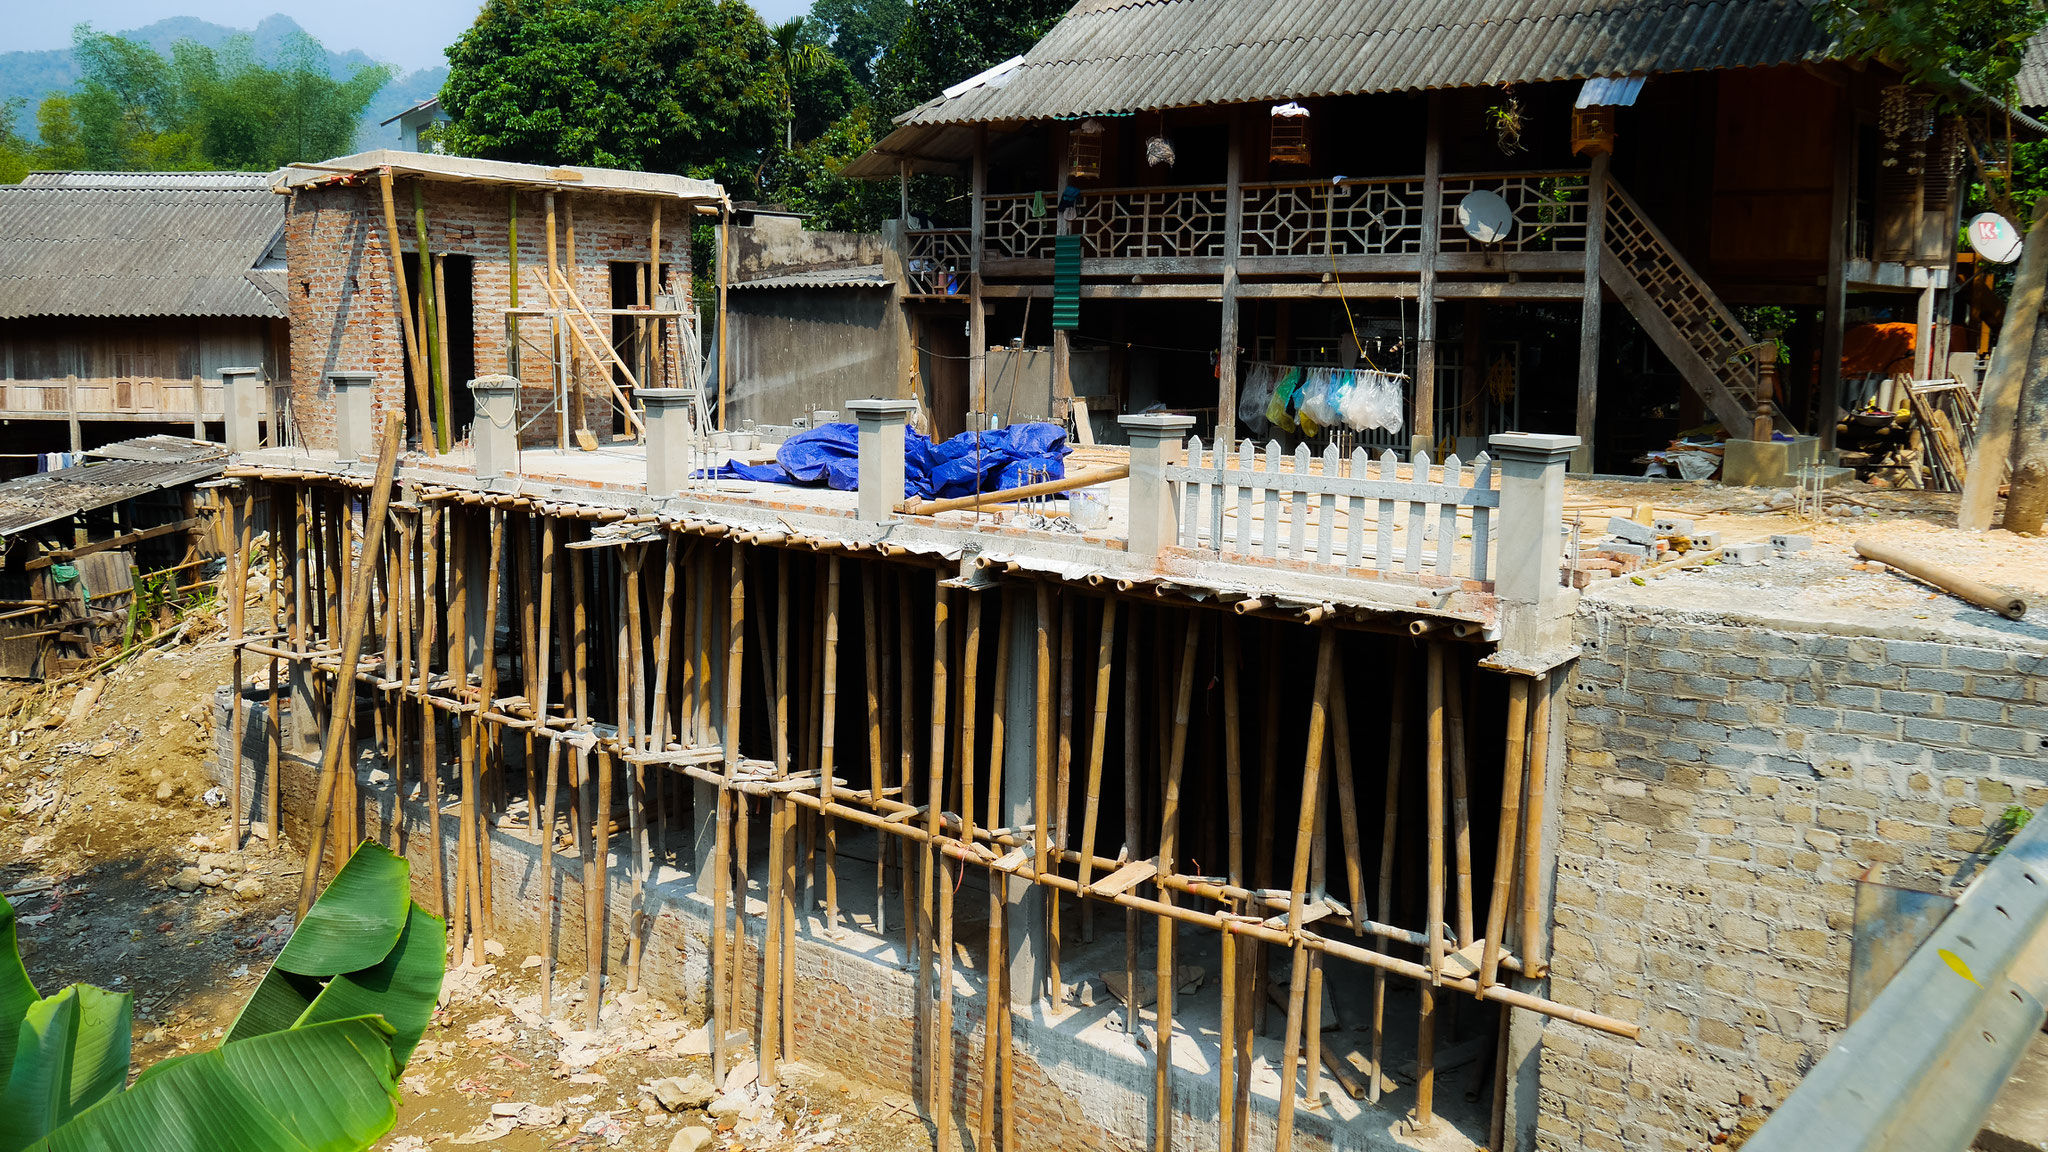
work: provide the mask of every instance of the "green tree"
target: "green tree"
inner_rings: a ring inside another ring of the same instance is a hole
[[[898,197],[893,183],[843,178],[837,174],[842,166],[871,149],[875,140],[874,113],[863,104],[785,154],[773,169],[769,186],[763,190],[766,197],[804,215],[806,226],[822,230],[873,231],[898,211]]]
[[[2048,10],[2037,0],[1828,0],[1816,10],[1820,20],[1850,54],[1871,56],[1902,71],[1909,82],[1950,89],[1953,77],[1963,79],[1999,99],[2010,99],[2028,39],[2048,22]]]
[[[17,131],[16,122],[26,103],[21,97],[0,102],[0,184],[17,184],[23,180],[33,165],[34,155],[32,145]]]
[[[1066,0],[913,0],[899,35],[884,54],[877,68],[877,110],[891,118],[940,94],[943,89],[1028,50],[1069,9]]]
[[[37,108],[38,137],[43,142],[35,157],[35,166],[45,170],[66,171],[85,168],[85,156],[75,102],[71,96],[59,94],[45,98]]]
[[[465,154],[532,163],[577,163],[682,173],[722,180],[743,194],[754,184],[784,107],[783,88],[766,27],[744,0],[487,0],[476,22],[449,49],[450,73],[440,98],[453,120],[446,136],[451,150]]]
[[[774,46],[773,56],[782,86],[785,135],[783,147],[787,150],[795,148],[796,94],[798,86],[825,69],[830,58],[819,39],[817,32],[806,18],[799,16],[770,27],[769,34]]]
[[[811,9],[811,20],[820,25],[831,52],[846,64],[855,79],[872,93],[876,83],[875,67],[883,51],[895,42],[911,10],[908,0],[816,0]]]

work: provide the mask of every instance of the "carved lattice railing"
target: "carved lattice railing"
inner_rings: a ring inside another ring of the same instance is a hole
[[[906,234],[906,266],[910,295],[948,295],[958,290],[972,266],[970,228],[909,230]]]
[[[1083,238],[1083,253],[1088,259],[1221,258],[1226,210],[1226,189],[1221,186],[1089,190],[1081,194],[1071,230]],[[1056,228],[1057,194],[996,194],[984,197],[986,251],[995,258],[1051,259]]]
[[[1556,252],[1585,251],[1589,212],[1588,175],[1584,170],[1446,176],[1442,182],[1441,252],[1505,251],[1510,252]],[[1459,224],[1459,204],[1468,193],[1481,190],[1493,192],[1508,204],[1516,225],[1500,242],[1485,244],[1471,237]]]
[[[1245,185],[1240,256],[1414,255],[1422,250],[1423,182],[1419,177],[1400,179]]]

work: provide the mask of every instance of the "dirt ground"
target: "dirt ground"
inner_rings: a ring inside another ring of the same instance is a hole
[[[30,975],[45,993],[79,980],[135,993],[134,1067],[218,1043],[288,936],[304,857],[289,842],[272,851],[264,828],[239,858],[229,851],[226,803],[202,767],[212,742],[213,692],[228,679],[230,658],[217,623],[198,619],[183,643],[141,656],[104,677],[89,707],[72,716],[80,687],[0,687],[0,885],[17,910],[20,944]],[[827,1147],[926,1152],[933,1138],[907,1097],[866,1088],[798,1065],[786,1066],[779,1089],[755,1086],[743,1054],[723,1093],[712,1090],[705,1037],[665,1004],[630,992],[606,1002],[598,1031],[583,1033],[580,980],[559,978],[553,1024],[539,1012],[537,967],[502,957],[480,968],[451,967],[440,1008],[403,1076],[398,1125],[376,1148],[402,1152],[476,1144],[513,1151],[566,1148],[794,1150]]]

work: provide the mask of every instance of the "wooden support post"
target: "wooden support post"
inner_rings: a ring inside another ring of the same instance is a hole
[[[278,656],[272,655],[269,662],[269,680],[268,719],[270,736],[265,811],[269,850],[273,855],[281,850],[281,779],[283,748],[281,721],[282,666]],[[295,562],[289,569],[282,563],[283,537],[288,525],[295,531],[298,517],[295,498],[288,509],[281,509],[278,499],[279,485],[268,485],[267,496],[270,511],[269,558],[271,593],[271,632],[283,635],[287,601],[286,580],[295,588],[299,580]],[[293,637],[298,635],[297,620],[295,613],[292,617]],[[412,553],[408,542],[407,555]]]
[[[986,1152],[992,1148],[997,1101],[1010,1065],[1006,1047],[1011,1009],[1008,991],[1009,971],[1005,922],[1004,877],[991,868],[988,879],[989,901],[988,972],[985,994],[985,1024],[982,1104],[978,1124],[978,1148]],[[1004,824],[1003,789],[1009,672],[1014,630],[1014,616],[1002,609],[1002,594],[998,592],[998,632],[991,711],[990,749],[985,826],[994,829]]]
[[[1378,880],[1378,902],[1374,912],[1379,918],[1391,920],[1394,863],[1400,798],[1400,780],[1403,769],[1405,724],[1407,718],[1409,647],[1405,642],[1396,641],[1393,669],[1393,687],[1387,731],[1388,754],[1386,768],[1382,848]],[[1368,1077],[1368,1101],[1376,1105],[1379,1101],[1384,1073],[1384,1062],[1386,971],[1375,967],[1371,1016],[1372,1059]],[[1385,951],[1384,941],[1374,937],[1373,948]]]
[[[1322,953],[1314,952],[1309,955],[1309,973],[1306,993],[1305,1052],[1303,1061],[1304,1075],[1304,1098],[1307,1108],[1321,1108],[1324,1101],[1324,1094],[1320,1081],[1322,1066],[1322,1007],[1324,996],[1324,977]]]
[[[927,1114],[943,1130],[946,1119],[939,1093],[943,1086],[937,1077],[946,1071],[938,1054],[941,1043],[950,1043],[938,1033],[930,1013],[934,932],[933,888],[936,880],[934,847],[929,839],[924,842],[919,895],[918,1010],[925,1020],[925,1089]],[[947,743],[948,666],[951,654],[948,636],[949,591],[942,582],[935,588],[933,618],[932,718],[926,795],[928,837],[940,836],[943,826],[945,748]]]
[[[1113,666],[1117,601],[1113,596],[1103,600],[1094,685],[1094,718],[1090,732],[1090,748],[1078,876],[1079,892],[1085,901],[1090,885],[1098,821],[1101,780],[1104,760]]]
[[[601,850],[595,849],[598,825],[609,821],[608,797],[600,797],[589,791],[589,747],[577,744],[575,792],[581,798],[575,826],[589,829],[587,837],[578,834],[585,913],[586,988],[586,1027],[595,1027],[601,1003],[604,923],[603,911],[607,864]],[[579,727],[590,724],[588,663],[590,641],[587,558],[572,553],[569,557],[572,661],[575,713],[572,721]]]
[[[450,720],[457,740],[459,784],[458,862],[456,871],[458,912],[463,919],[464,931],[453,935],[452,942],[459,957],[467,939],[473,965],[484,964],[482,898],[476,871],[478,856],[478,773],[476,769],[475,724],[460,708],[471,692],[468,663],[468,605],[471,544],[467,513],[453,512],[450,519],[450,561],[451,589],[448,646],[448,665],[458,709]]]
[[[231,757],[230,836],[231,850],[239,855],[243,848],[243,773],[246,705],[245,694],[244,651],[240,642],[244,636],[252,522],[251,496],[245,491],[235,491],[227,496],[233,519],[234,555],[229,558],[230,602],[228,606],[229,639],[232,646],[231,669]]]
[[[1059,713],[1053,801],[1050,822],[1053,852],[1058,853],[1065,851],[1068,840],[1067,822],[1070,804],[1074,687],[1074,649],[1078,641],[1075,612],[1077,597],[1063,594],[1059,597],[1061,605],[1058,639],[1059,665]],[[1061,891],[1055,888],[1046,893],[1049,932],[1048,963],[1053,1010],[1058,1013],[1065,1004],[1064,983],[1061,971],[1062,941]]]
[[[449,915],[447,886],[444,863],[446,850],[441,827],[440,764],[437,745],[438,721],[430,695],[439,612],[442,512],[431,504],[422,511],[422,559],[418,691],[421,712],[422,774],[423,797],[429,814],[430,866],[435,915],[445,918]]]
[[[736,542],[732,545],[728,597],[727,667],[724,695],[727,704],[721,734],[724,762],[724,783],[719,787],[713,867],[714,879],[712,938],[712,1049],[714,1082],[722,1084],[727,1066],[726,1042],[737,1012],[725,993],[727,913],[732,877],[731,846],[730,840],[734,782],[739,768],[738,723],[740,704],[741,645],[744,639],[744,546]]]
[[[1842,400],[1842,361],[1846,316],[1848,239],[1857,181],[1855,158],[1856,112],[1846,90],[1837,90],[1831,135],[1833,155],[1827,262],[1823,275],[1822,327],[1818,370],[1815,432],[1820,438],[1821,464],[1834,463],[1839,413]]]
[[[302,921],[316,894],[328,826],[333,810],[350,709],[341,706],[341,697],[353,702],[354,670],[360,657],[365,623],[364,610],[368,597],[364,587],[382,545],[385,521],[402,434],[402,421],[396,415],[387,415],[380,444],[378,464],[370,495],[370,523],[364,543],[363,567],[357,571],[358,592],[353,608],[343,624],[336,706],[332,707],[318,780],[318,797],[298,905],[298,916]]]
[[[1121,860],[1136,860],[1139,851],[1142,802],[1141,768],[1142,758],[1141,729],[1140,644],[1137,612],[1134,608],[1127,627],[1124,669],[1124,759],[1123,770],[1125,826]],[[1135,1037],[1138,1028],[1137,961],[1143,924],[1136,908],[1127,908],[1125,930],[1125,974],[1126,986],[1124,1031]]]
[[[760,1017],[759,1064],[761,1083],[772,1087],[778,1083],[778,1066],[784,1056],[781,1050],[781,967],[786,964],[783,907],[790,895],[784,883],[783,857],[789,850],[784,831],[784,814],[794,808],[780,797],[772,796],[768,798],[769,810],[768,883],[764,939],[761,957],[759,988],[761,999]]]
[[[1443,93],[1434,91],[1426,93],[1426,116],[1420,269],[1418,292],[1417,347],[1412,420],[1411,455],[1421,450],[1434,453],[1439,430],[1435,427],[1437,348],[1436,269],[1441,240],[1442,202],[1441,146]]]
[[[989,406],[986,366],[987,345],[983,307],[982,256],[986,233],[986,203],[988,159],[988,130],[986,125],[977,124],[974,129],[970,176],[970,218],[968,350],[968,401],[977,411],[986,412]],[[941,414],[934,407],[932,432],[936,435]]]
[[[1292,1146],[1294,1114],[1298,1092],[1297,1081],[1308,974],[1308,953],[1300,942],[1320,790],[1323,750],[1335,653],[1336,630],[1321,628],[1308,732],[1300,819],[1297,827],[1287,932],[1294,941],[1288,1007],[1283,1044],[1276,1152],[1289,1152]]]
[[[728,294],[732,253],[730,207],[726,206],[722,210],[716,230],[717,256],[715,264],[717,315],[717,390],[716,427],[721,430],[728,429],[727,394],[729,372],[728,367],[731,357],[727,339]]]
[[[863,624],[862,641],[867,701],[867,735],[869,766],[869,801],[883,797],[887,791],[886,774],[888,759],[883,737],[887,727],[883,701],[888,695],[883,664],[885,645],[876,584],[882,578],[879,565],[869,564],[861,568]],[[890,840],[889,833],[876,829],[876,850],[875,931],[879,936],[886,933],[886,877]]]
[[[645,544],[624,546],[619,557],[625,572],[625,629],[627,636],[622,682],[630,687],[630,700],[621,715],[620,734],[624,747],[645,748],[646,737],[644,628],[640,573],[645,559]],[[646,896],[652,865],[647,815],[645,809],[645,764],[627,762],[627,793],[629,826],[634,857],[631,871],[634,888],[630,909],[626,962],[628,991],[638,991],[643,938],[647,930]]]
[[[819,771],[821,800],[830,801],[835,767],[835,734],[837,721],[839,618],[841,599],[841,561],[837,555],[827,556],[827,590],[824,607],[826,621],[823,638],[821,717],[819,725]],[[820,827],[825,843],[826,934],[835,938],[840,932],[836,864],[836,830],[830,814],[820,814]]]
[[[1477,980],[1482,988],[1496,984],[1509,898],[1517,866],[1516,839],[1519,830],[1531,680],[1516,675],[1508,681],[1508,705],[1497,851],[1482,962]]]
[[[484,769],[491,764],[499,765],[491,769],[493,785],[502,785],[502,757],[492,753],[499,748],[499,733],[494,725],[485,724],[483,716],[497,696],[497,621],[505,569],[503,561],[504,539],[504,512],[493,507],[488,516],[488,554],[480,676],[480,703],[475,716],[480,781]],[[490,842],[498,808],[493,790],[480,788],[477,848],[479,855],[479,889],[481,905],[478,946],[496,928]]]
[[[1583,278],[1575,430],[1581,444],[1573,453],[1570,470],[1587,474],[1593,471],[1603,299],[1600,264],[1604,256],[1604,228],[1607,171],[1610,157],[1604,153],[1594,154],[1587,180],[1588,207]],[[1477,364],[1466,368],[1466,380],[1477,382]],[[1473,384],[1464,385],[1468,394]]]
[[[1047,872],[1053,828],[1052,800],[1053,742],[1053,678],[1052,629],[1053,589],[1048,581],[1036,583],[1036,646],[1033,738],[1034,742],[1033,865],[1035,876]],[[1050,995],[1054,1013],[1063,999],[1063,991],[1056,987],[1048,988],[1035,989],[1035,999]]]
[[[1427,648],[1425,767],[1427,836],[1427,895],[1425,932],[1432,985],[1439,983],[1445,947],[1442,931],[1445,913],[1445,817],[1444,754],[1446,661],[1442,644],[1430,643]]]
[[[1349,720],[1349,706],[1343,662],[1340,656],[1333,672],[1332,696],[1335,703],[1332,720],[1335,788],[1343,838],[1348,898],[1351,910],[1350,920],[1355,930],[1361,930],[1366,920],[1366,895]]]
[[[1527,801],[1524,809],[1522,883],[1523,915],[1521,947],[1523,976],[1533,979],[1540,978],[1547,972],[1547,950],[1542,918],[1540,874],[1542,866],[1543,828],[1547,784],[1546,777],[1552,691],[1553,683],[1546,677],[1535,682],[1531,688],[1534,698],[1534,719],[1528,750]]]
[[[898,745],[902,803],[913,808],[917,805],[918,784],[915,765],[916,738],[914,708],[915,693],[913,664],[917,650],[914,644],[913,621],[914,608],[911,575],[907,572],[899,574],[897,615],[900,681],[898,715],[899,724]],[[912,875],[917,857],[909,841],[900,841],[899,888],[903,906],[903,927],[906,958],[919,955],[919,922],[914,905]]]

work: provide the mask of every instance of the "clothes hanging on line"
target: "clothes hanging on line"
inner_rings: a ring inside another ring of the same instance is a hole
[[[1340,425],[1357,432],[1381,430],[1398,435],[1405,421],[1407,375],[1376,370],[1291,366],[1266,362],[1248,362],[1239,376],[1244,384],[1237,415],[1256,437],[1276,429],[1311,437]]]

